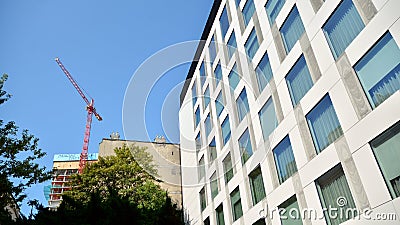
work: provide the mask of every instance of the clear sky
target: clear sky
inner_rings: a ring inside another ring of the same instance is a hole
[[[75,79],[94,98],[97,110],[104,120],[100,122],[93,120],[89,152],[97,152],[99,143],[114,131],[120,132],[123,139],[122,120],[122,110],[125,91],[133,74],[146,59],[163,48],[181,42],[199,39],[203,29],[213,2],[209,0],[136,1],[132,0],[109,1],[101,0],[0,0],[0,74],[7,73],[9,77],[4,89],[13,95],[12,99],[0,107],[0,118],[6,121],[14,120],[21,129],[27,129],[39,139],[39,147],[46,151],[48,155],[40,162],[48,168],[52,167],[53,154],[62,153],[81,153],[86,117],[85,104],[81,98],[54,61],[58,56]],[[161,122],[161,110],[170,89],[185,79],[188,69],[188,65],[173,69],[158,82],[149,99],[146,111],[146,124],[148,135],[140,129],[128,138],[138,140],[149,140],[160,134],[165,134]],[[166,114],[172,125],[168,126],[168,136],[171,142],[179,142],[178,119],[179,91],[174,90],[165,104],[171,104]],[[46,205],[43,193],[43,183],[29,189],[28,194],[30,198],[36,198]],[[23,205],[23,212],[28,213],[27,207]],[[144,111],[139,105],[138,111]]]

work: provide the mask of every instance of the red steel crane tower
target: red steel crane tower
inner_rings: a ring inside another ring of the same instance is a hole
[[[73,78],[71,75],[61,62],[58,56],[55,60],[64,73],[75,88],[81,96],[87,105],[86,107],[87,113],[88,111],[87,117],[86,126],[82,151],[80,157],[79,167],[78,172],[81,174],[86,164],[88,156],[88,148],[90,135],[92,119],[93,113],[98,120],[98,121],[102,121],[102,117],[97,113],[95,108],[94,107],[94,99],[90,97],[90,102],[89,100],[83,92],[82,90],[77,83]]]

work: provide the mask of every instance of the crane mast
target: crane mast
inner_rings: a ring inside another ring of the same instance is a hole
[[[82,151],[80,155],[79,167],[78,172],[81,174],[87,162],[88,154],[89,139],[90,137],[91,126],[93,113],[98,120],[98,121],[102,121],[102,117],[97,113],[95,108],[94,107],[94,99],[90,98],[90,102],[89,100],[84,93],[77,83],[73,78],[69,72],[64,66],[61,62],[59,58],[55,58],[55,60],[61,69],[64,73],[85,102],[86,104],[87,117],[84,137],[84,141]]]

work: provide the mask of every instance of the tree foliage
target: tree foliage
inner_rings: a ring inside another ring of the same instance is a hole
[[[34,184],[43,182],[51,178],[51,171],[46,171],[46,167],[42,167],[35,161],[43,157],[47,154],[38,148],[38,139],[29,133],[27,129],[20,132],[14,121],[5,122],[0,118],[0,223],[5,225],[7,220],[10,220],[10,208],[16,208],[21,202],[27,198],[26,194],[24,192],[27,188]],[[0,105],[10,99],[11,95],[3,90],[4,84],[8,77],[5,73],[0,79]]]

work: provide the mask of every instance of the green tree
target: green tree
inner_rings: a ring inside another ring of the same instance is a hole
[[[46,153],[38,148],[38,139],[28,133],[28,130],[22,130],[21,133],[13,120],[6,123],[0,119],[0,224],[8,224],[11,220],[9,208],[14,208],[27,198],[27,196],[24,192],[27,188],[34,184],[43,182],[51,178],[51,171],[46,171],[46,167],[42,167],[35,161],[44,157]],[[0,79],[0,105],[10,99],[11,95],[3,90],[4,84],[8,77],[5,73]]]

